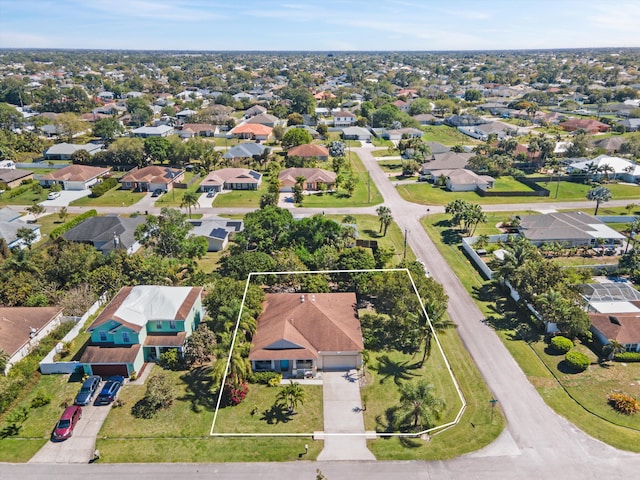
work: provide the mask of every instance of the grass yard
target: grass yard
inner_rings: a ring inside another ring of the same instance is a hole
[[[206,273],[209,273],[218,269],[221,259],[225,252],[223,251],[216,252],[207,252],[203,258],[197,261],[197,265],[199,269]]]
[[[57,213],[53,213],[51,214],[38,217],[37,222],[41,227],[40,230],[43,237],[47,237],[51,232],[51,231],[78,216],[80,214],[73,214],[69,213],[63,222]]]
[[[465,145],[473,145],[483,143],[461,133],[456,128],[444,125],[435,125],[433,126],[421,126],[420,129],[424,132],[422,139],[429,142],[438,142],[446,146]]]
[[[520,182],[514,178],[510,176],[504,176],[496,179],[494,187],[491,191],[502,191],[506,192],[521,191],[534,191],[531,187],[524,184]]]
[[[396,223],[392,222],[385,237],[379,231],[380,223],[377,216],[373,215],[355,215],[358,232],[358,238],[366,240],[376,240],[379,246],[385,248],[393,248],[395,252],[394,257],[390,263],[394,265],[403,261],[404,241],[404,235]],[[415,255],[409,246],[407,249],[407,259],[411,261],[416,259]],[[326,216],[338,222],[342,222],[344,215],[328,215]]]
[[[49,190],[43,188],[40,193],[35,192],[30,189],[12,198],[7,198],[7,194],[0,194],[0,207],[8,205],[31,205],[35,203],[39,203],[46,200]]]
[[[217,398],[212,392],[215,388],[211,381],[210,367],[203,367],[190,371],[171,372],[155,367],[151,375],[167,374],[174,386],[175,398],[173,405],[151,419],[137,419],[131,415],[131,407],[144,396],[146,386],[129,384],[120,393],[119,398],[125,402],[124,406],[112,409],[99,434],[96,447],[101,451],[101,460],[112,463],[127,462],[155,462],[288,461],[296,459],[307,443],[310,447],[309,454],[306,458],[313,461],[322,449],[322,442],[312,442],[310,437],[288,438],[213,438],[209,436]],[[282,417],[262,414],[270,409],[278,389],[250,383],[248,394],[244,402],[236,407],[228,407],[220,411],[216,428],[216,432],[235,431],[251,432],[254,427],[262,432],[304,433],[322,430],[322,399],[321,386],[315,389],[306,387],[307,399],[298,409],[292,420],[286,414]],[[261,412],[252,416],[250,412],[257,404]],[[260,452],[255,449],[261,444]]]
[[[395,150],[390,151],[387,149],[383,149],[385,150],[375,150],[371,151],[371,155],[376,158],[383,157],[395,156],[399,156],[399,151]]]
[[[374,147],[393,147],[394,143],[390,140],[382,139],[383,138],[373,136],[372,139],[372,143]]]
[[[117,186],[110,190],[100,197],[94,198],[89,196],[83,197],[70,203],[70,206],[96,206],[100,207],[115,206],[131,206],[138,202],[145,196],[145,192],[134,192],[131,190],[124,190]]]
[[[512,302],[506,301],[504,294],[490,282],[484,280],[460,249],[458,235],[448,229],[448,215],[434,215],[421,219],[423,226],[476,303],[492,324],[502,341],[546,402],[558,413],[592,436],[613,446],[625,450],[640,451],[640,418],[634,417],[625,418],[613,412],[606,403],[606,394],[615,389],[622,389],[640,399],[640,364],[633,364],[604,367],[594,364],[585,372],[578,374],[566,374],[560,364],[561,358],[546,353],[544,342],[535,342],[531,344],[515,338],[515,326],[528,318]],[[592,413],[571,398],[570,394]],[[589,352],[594,361],[596,356]]]
[[[266,178],[263,178],[263,181],[257,190],[236,190],[221,194],[217,194],[213,202],[212,206],[217,208],[224,207],[247,207],[258,208],[260,205],[260,198],[262,194],[267,193],[268,189],[268,182]]]
[[[185,193],[190,192],[198,192],[198,188],[204,177],[201,177],[196,180],[186,189],[180,188],[174,188],[170,191],[161,195],[155,202],[155,206],[160,207],[165,207],[180,208]],[[194,177],[194,172],[186,172],[184,180],[185,183],[192,180]],[[198,209],[192,207],[192,211]]]
[[[541,183],[543,187],[548,188],[551,192],[549,197],[526,197],[522,196],[512,197],[482,197],[474,192],[450,192],[427,183],[406,184],[397,186],[399,194],[406,200],[415,203],[426,205],[444,205],[458,198],[474,203],[485,204],[507,204],[524,203],[541,204],[553,201],[579,201],[586,200],[586,196],[591,187],[587,185],[572,182],[560,181],[557,198],[555,194],[557,185],[555,182]],[[608,184],[607,186],[611,191],[614,199],[640,199],[640,186],[617,184]],[[529,190],[529,188],[517,182],[519,190]],[[498,179],[496,188],[503,189],[499,186],[503,179]],[[503,184],[507,187],[514,184],[508,183]],[[606,206],[606,202],[602,207]],[[506,188],[507,191],[512,191]]]
[[[16,407],[26,407],[29,415],[16,435],[5,437],[0,434],[0,462],[26,462],[43,445],[49,440],[52,431],[63,410],[63,402],[72,402],[80,386],[80,382],[69,382],[69,375],[41,375],[37,372],[38,379],[31,391],[23,397]],[[30,408],[31,401],[39,392],[49,396],[51,400],[49,404],[36,408]],[[6,412],[0,419],[0,426],[4,429],[7,415]]]
[[[368,173],[357,154],[350,153],[350,159],[352,171],[357,176],[357,184],[354,192],[352,196],[348,197],[342,189],[336,193],[319,195],[309,195],[304,197],[302,207],[317,208],[354,207],[376,205],[382,202],[382,198],[374,182],[369,180]],[[368,185],[370,185],[371,200],[369,203]]]

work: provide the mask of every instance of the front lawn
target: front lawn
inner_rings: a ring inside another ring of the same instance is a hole
[[[231,208],[235,207],[240,208],[258,208],[260,205],[260,197],[268,191],[268,181],[264,176],[260,187],[256,190],[235,190],[217,194],[212,204],[213,207],[218,208]]]
[[[196,180],[187,188],[174,188],[170,191],[161,195],[155,202],[155,206],[160,207],[166,207],[179,208],[183,201],[184,195],[188,192],[198,192],[199,186],[204,177],[201,177]],[[185,172],[184,183],[192,180],[194,176],[194,172]],[[192,211],[197,209],[196,207],[192,207]]]
[[[421,126],[420,129],[424,132],[422,139],[429,142],[438,142],[446,146],[465,145],[473,145],[481,143],[481,142],[463,134],[454,127],[443,125],[435,125],[433,126]]]
[[[94,206],[103,207],[112,206],[131,206],[138,202],[145,196],[145,192],[135,192],[131,190],[124,190],[117,186],[99,197],[95,198],[88,196],[78,199],[70,203],[71,206]]]
[[[386,149],[382,150],[375,150],[371,152],[371,155],[376,158],[383,157],[396,157],[400,155],[399,151],[395,150],[389,151],[389,149]]]

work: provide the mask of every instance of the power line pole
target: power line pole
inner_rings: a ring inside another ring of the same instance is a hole
[[[370,173],[367,169],[367,174],[368,178],[367,181],[368,199],[368,203],[371,203],[371,198],[370,177]]]
[[[407,244],[407,237],[408,231],[409,230],[405,229],[404,241],[403,256],[403,260],[406,260]]]

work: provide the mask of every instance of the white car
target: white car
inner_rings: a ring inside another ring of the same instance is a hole
[[[53,191],[49,193],[47,197],[47,200],[53,200],[59,198],[61,194],[59,191]]]

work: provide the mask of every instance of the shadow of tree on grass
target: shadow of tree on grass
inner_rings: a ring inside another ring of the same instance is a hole
[[[409,370],[415,370],[420,368],[420,362],[409,363],[409,361],[398,362],[393,360],[387,355],[381,355],[378,359],[377,365],[370,367],[381,376],[380,383],[383,383],[391,377],[398,387],[401,383],[400,382],[409,380],[417,375]]]
[[[187,386],[185,395],[178,400],[190,401],[192,410],[198,414],[203,408],[209,411],[215,411],[217,398],[213,391],[212,366],[202,366],[191,370],[182,375],[180,379],[185,382]]]
[[[264,411],[260,420],[265,422],[270,425],[274,424],[283,423],[287,423],[293,419],[292,417],[293,415],[285,405],[278,403],[276,403],[268,409]]]

